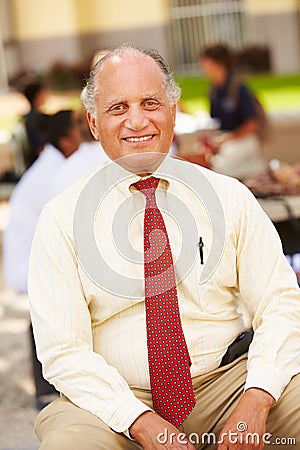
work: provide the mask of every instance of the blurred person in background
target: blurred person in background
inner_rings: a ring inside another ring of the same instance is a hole
[[[26,84],[22,91],[23,94],[30,104],[30,110],[27,114],[23,116],[28,143],[28,148],[26,153],[24,156],[26,169],[35,161],[39,154],[43,149],[47,141],[46,131],[48,115],[43,112],[42,109],[46,102],[49,96],[49,87],[41,81],[37,79]]]
[[[77,123],[79,127],[82,142],[77,152],[67,159],[65,163],[57,173],[55,179],[53,179],[50,187],[53,195],[55,195],[61,192],[82,176],[109,160],[107,156],[99,142],[95,140],[90,130],[87,119],[85,108],[82,107],[75,112]],[[104,49],[102,50],[98,50],[93,54],[90,65],[90,70],[92,70],[99,60],[103,58],[109,51]]]
[[[49,189],[52,195],[53,196],[61,192],[68,187],[78,179],[107,161],[108,161],[108,158],[99,142],[95,140],[90,131],[85,111],[83,108],[75,112],[77,122],[81,136],[82,142],[78,150],[71,155],[58,170],[55,177],[50,180]]]
[[[205,142],[206,151],[210,154],[211,168],[216,172],[242,179],[260,172],[265,166],[260,153],[260,135],[262,131],[262,107],[258,105],[258,101],[250,91],[234,72],[233,67],[233,56],[229,48],[223,45],[216,45],[205,48],[200,54],[199,63],[203,74],[209,78],[212,84],[210,95],[210,109],[211,117],[220,121],[220,131]]]
[[[81,142],[81,138],[74,111],[65,110],[48,117],[47,134],[47,143],[37,159],[22,177],[13,192],[9,202],[10,214],[8,224],[3,237],[3,254],[4,276],[9,287],[18,293],[27,294],[27,281],[30,251],[32,241],[39,215],[43,206],[50,200],[53,195],[51,186],[58,170],[64,163],[78,148]],[[36,405],[39,410],[51,401],[56,392],[53,386],[43,379],[41,366],[36,357],[34,341],[30,330],[31,336],[34,378],[36,390]]]

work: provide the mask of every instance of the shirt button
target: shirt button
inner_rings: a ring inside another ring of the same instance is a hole
[[[118,425],[120,423],[120,419],[116,418],[118,419],[114,419],[114,425]]]

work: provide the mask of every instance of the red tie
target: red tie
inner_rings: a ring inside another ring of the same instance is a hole
[[[171,250],[165,224],[161,213],[156,204],[155,192],[160,179],[150,177],[134,184],[134,186],[146,196],[146,204],[144,220],[144,266],[147,337],[150,382],[154,410],[168,421],[177,427],[185,420],[195,405],[195,399],[190,371],[191,362],[181,324],[178,302],[175,275]]]

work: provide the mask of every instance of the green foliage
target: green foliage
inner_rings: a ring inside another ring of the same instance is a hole
[[[283,76],[269,75],[250,76],[245,79],[247,83],[260,100],[268,112],[293,111],[300,110],[300,74],[288,75]],[[182,103],[187,112],[192,113],[202,109],[208,110],[208,106],[207,95],[209,91],[209,82],[202,77],[187,77],[183,78],[178,78],[177,80],[182,90]]]
[[[209,90],[209,84],[208,80],[202,77],[187,77],[185,78],[177,78],[177,81],[182,90],[182,99],[184,100],[191,99],[197,97],[205,97]]]
[[[268,112],[287,112],[300,111],[300,74],[294,75],[279,76],[275,75],[262,75],[250,76],[245,79],[247,83],[260,100]],[[209,84],[208,80],[201,77],[182,77],[177,79],[182,91],[182,104],[187,113],[194,113],[200,110],[209,110],[209,105],[207,97],[209,90]],[[14,124],[18,117],[15,114],[10,116],[4,116],[0,117],[0,129],[6,129],[11,131]],[[68,92],[72,95],[68,95],[68,106],[75,110],[80,104],[78,91]]]

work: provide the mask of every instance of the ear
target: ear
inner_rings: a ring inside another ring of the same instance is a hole
[[[99,140],[99,135],[97,127],[96,120],[91,114],[90,112],[87,112],[87,118],[90,129],[92,134],[96,140]]]

